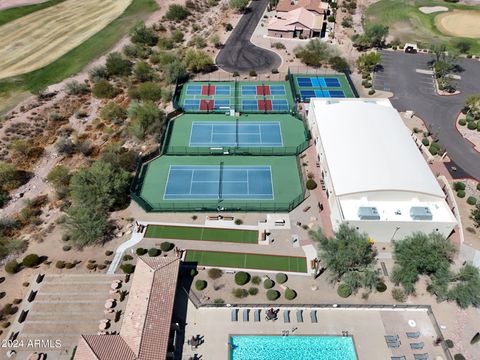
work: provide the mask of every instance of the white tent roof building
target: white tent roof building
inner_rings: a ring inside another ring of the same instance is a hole
[[[456,221],[445,199],[445,195],[409,133],[401,118],[388,99],[320,99],[311,99],[308,118],[309,127],[315,142],[330,207],[333,228],[346,221],[366,232],[376,241],[389,241],[393,239],[400,239],[416,231],[428,232],[437,231],[448,237],[456,225]]]

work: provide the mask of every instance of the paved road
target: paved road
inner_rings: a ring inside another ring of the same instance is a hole
[[[270,72],[274,68],[278,68],[281,64],[281,58],[275,53],[269,50],[258,47],[251,43],[250,39],[267,6],[269,0],[254,0],[251,4],[233,31],[223,48],[218,55],[216,59],[217,65],[224,70],[230,72],[248,73],[249,71],[254,70],[258,73]]]
[[[417,72],[417,69],[428,70],[428,62],[433,58],[429,54],[410,54],[388,51],[382,51],[382,58],[383,69],[374,76],[374,89],[393,91],[394,96],[391,100],[393,105],[398,111],[413,110],[419,117],[423,119],[431,131],[438,136],[440,142],[446,149],[450,157],[457,167],[461,168],[457,173],[451,172],[456,179],[465,173],[480,181],[480,154],[474,150],[470,142],[464,139],[455,128],[455,120],[464,103],[465,97],[474,93],[480,93],[480,63],[470,59],[461,59],[458,64],[465,70],[460,73],[461,79],[457,84],[462,94],[454,96],[438,96],[435,92],[432,76],[427,74]]]

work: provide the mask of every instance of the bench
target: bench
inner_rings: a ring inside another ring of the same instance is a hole
[[[232,221],[234,220],[234,217],[232,216],[223,216],[223,220]]]
[[[216,216],[207,216],[207,219],[210,220],[219,220],[219,216],[218,215]]]
[[[283,221],[275,221],[275,226],[284,226],[285,224],[285,220],[281,220]]]

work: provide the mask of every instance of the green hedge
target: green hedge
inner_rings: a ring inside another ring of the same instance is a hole
[[[234,279],[236,284],[241,286],[244,285],[250,281],[250,274],[246,272],[240,271],[236,273]]]
[[[349,297],[352,293],[352,290],[350,286],[346,284],[343,283],[339,285],[337,289],[337,293],[340,297],[345,298]]]
[[[287,275],[283,273],[278,273],[276,276],[276,282],[280,284],[281,284],[285,283],[288,279]]]
[[[285,292],[285,298],[288,300],[292,300],[296,298],[297,296],[297,294],[295,290],[288,288],[287,288]]]
[[[263,284],[265,289],[271,289],[274,285],[274,284],[273,280],[269,279],[266,279]]]
[[[195,282],[195,286],[196,290],[200,291],[204,290],[207,286],[207,281],[203,280],[198,280]]]
[[[277,300],[280,296],[280,294],[277,290],[273,290],[271,289],[267,291],[266,295],[268,300],[273,301]]]

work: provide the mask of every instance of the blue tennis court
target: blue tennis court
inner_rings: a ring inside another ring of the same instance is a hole
[[[288,111],[289,109],[288,101],[285,99],[273,99],[272,102],[272,110],[280,111],[280,110],[284,111]]]
[[[286,95],[286,90],[284,85],[270,85],[270,94],[273,95]]]
[[[341,90],[300,90],[300,94],[303,100],[304,99],[309,99],[314,97],[321,98],[344,98],[346,97],[343,91]]]
[[[198,110],[200,107],[200,100],[190,99],[185,99],[183,107],[186,110]]]
[[[231,94],[231,87],[228,85],[217,85],[215,88],[215,94],[218,95],[226,95],[230,96]]]
[[[299,87],[303,87],[324,88],[328,88],[341,87],[341,85],[337,78],[312,77],[299,77],[298,76],[297,81]]]
[[[257,86],[255,85],[241,85],[241,95],[243,96],[248,95],[246,96],[252,95],[256,96],[257,94]]]
[[[188,87],[187,88],[186,93],[188,95],[200,95],[202,90],[202,86],[200,85],[194,85],[190,84],[186,86]]]
[[[215,99],[214,102],[214,109],[226,108],[230,107],[230,100],[228,99]]]
[[[251,147],[283,147],[283,141],[281,131],[281,126],[279,122],[210,122],[207,121],[203,122],[192,122],[189,147],[221,147],[228,146]]]
[[[163,198],[166,200],[274,200],[271,168],[268,166],[255,166],[201,165],[170,165],[168,177]]]
[[[253,111],[259,110],[258,109],[258,101],[255,99],[242,99],[242,110]]]

